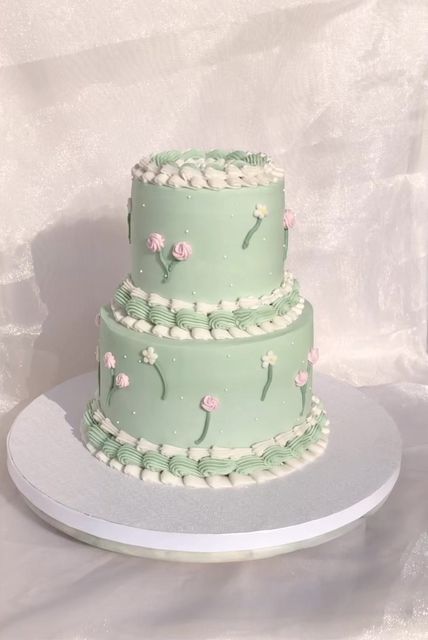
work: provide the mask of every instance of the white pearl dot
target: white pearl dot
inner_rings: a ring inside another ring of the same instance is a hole
[[[127,357],[126,353],[125,355],[124,353],[123,358],[126,359]]]
[[[187,199],[191,199],[191,195],[187,195]]]
[[[175,434],[177,434],[177,430],[173,430],[173,434],[177,435]]]
[[[281,245],[284,247],[282,248],[286,248],[286,245],[285,244]]]
[[[282,190],[285,194],[286,189],[284,188]]]
[[[116,420],[116,424],[119,424],[120,423],[119,420]]]
[[[266,237],[263,237],[263,241],[266,241]]]
[[[230,217],[233,218],[235,214],[233,212]]]
[[[187,235],[189,233],[189,229],[186,229],[185,232]]]
[[[192,295],[196,295],[196,291],[192,291]]]
[[[143,202],[141,206],[144,207],[147,205],[144,203]]]
[[[172,362],[176,362],[176,358],[174,356],[172,359]]]
[[[134,411],[136,410],[132,411],[132,415],[136,415],[136,411]]]
[[[141,269],[140,268],[139,273],[143,273],[143,270]]]
[[[223,255],[223,259],[227,259],[227,255]]]
[[[231,354],[227,354],[226,356],[227,358],[231,358]]]
[[[184,400],[184,396],[180,396],[180,400]]]
[[[142,363],[143,362],[140,358],[138,361],[138,363]]]
[[[229,287],[233,287],[233,283],[229,283]]]
[[[223,429],[221,429],[220,428],[219,433],[224,433]]]
[[[225,392],[228,392],[228,388],[226,386],[224,389]]]
[[[281,404],[284,404],[285,406],[286,402],[285,400],[281,402],[283,403]]]
[[[295,343],[293,339],[291,342],[291,345],[294,345]]]
[[[259,417],[255,417],[255,421],[259,421]]]

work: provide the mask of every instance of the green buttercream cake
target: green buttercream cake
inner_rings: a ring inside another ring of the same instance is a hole
[[[128,234],[132,258],[132,271],[115,290],[111,304],[102,308],[99,317],[98,395],[87,404],[81,433],[89,451],[109,466],[145,481],[193,487],[227,488],[273,479],[298,468],[320,455],[326,447],[329,423],[321,402],[312,393],[312,370],[319,357],[313,342],[313,314],[311,305],[301,296],[298,282],[286,268],[288,241],[295,223],[295,215],[284,207],[284,176],[265,154],[216,150],[205,152],[193,149],[183,152],[173,150],[144,158],[132,168],[132,194],[128,201]]]

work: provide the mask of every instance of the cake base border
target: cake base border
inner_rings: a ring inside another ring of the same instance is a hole
[[[328,376],[318,375],[314,385],[326,407],[331,422],[329,444],[324,455],[295,473],[266,483],[222,490],[182,488],[148,484],[110,469],[91,456],[77,437],[85,401],[95,385],[95,374],[86,374],[69,380],[35,399],[16,419],[8,436],[7,449],[9,474],[28,504],[43,520],[72,537],[101,548],[128,554],[174,561],[213,562],[238,561],[268,557],[319,544],[345,533],[382,505],[394,487],[400,471],[401,443],[395,424],[384,410],[361,392]],[[314,497],[313,488],[318,481],[325,490]],[[144,516],[144,504],[151,507],[150,518]],[[224,523],[218,520],[219,508],[224,514]],[[140,498],[136,515],[135,510],[135,495]],[[167,508],[153,513],[155,505]],[[117,513],[110,508],[116,499]],[[60,440],[53,443],[53,433]],[[129,494],[129,505],[123,504]]]

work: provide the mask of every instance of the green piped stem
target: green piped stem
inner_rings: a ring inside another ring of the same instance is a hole
[[[302,399],[302,408],[300,414],[300,416],[302,416],[304,411],[306,395],[307,387],[307,382],[306,384],[301,387],[300,387]]]
[[[261,401],[264,401],[268,390],[271,384],[273,375],[273,367],[270,363],[268,366],[267,375],[267,380],[262,391],[261,397]]]
[[[159,364],[154,363],[154,365],[153,365],[157,372],[161,381],[162,387],[162,391],[161,398],[163,401],[166,397],[167,392],[166,383],[162,372],[158,365]]]
[[[108,405],[110,405],[111,399],[111,397],[115,389],[115,368],[111,369],[111,375],[112,375],[111,379],[111,383],[110,388],[107,395],[107,401]]]
[[[173,259],[170,260],[170,265],[169,263],[168,269],[169,273],[171,272],[177,263],[178,261],[173,258]]]
[[[288,253],[288,238],[289,232],[287,228],[284,231],[284,261],[287,257]]]
[[[127,216],[128,232],[128,239],[129,245],[131,242],[131,212],[129,211]]]
[[[248,232],[244,239],[242,246],[243,250],[244,249],[248,248],[250,241],[252,237],[259,228],[262,222],[262,218],[257,218],[256,222],[253,226]]]
[[[101,366],[99,358],[98,360],[98,397],[100,396],[101,390]]]
[[[161,249],[158,253],[159,259],[160,262],[164,272],[164,277],[162,281],[163,282],[165,282],[168,277],[169,273],[169,267],[162,250]]]
[[[194,443],[195,445],[199,445],[205,438],[207,434],[209,426],[211,414],[210,412],[206,412],[204,427],[201,435]]]

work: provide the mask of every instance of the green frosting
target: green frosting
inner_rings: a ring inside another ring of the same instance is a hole
[[[154,324],[169,327],[176,326],[189,330],[197,328],[206,329],[229,329],[235,326],[244,330],[250,326],[259,325],[264,322],[273,320],[276,316],[284,315],[299,302],[300,296],[298,281],[294,281],[292,291],[278,299],[270,305],[262,305],[255,309],[239,309],[232,311],[216,310],[205,315],[189,309],[183,309],[176,312],[160,305],[151,306],[148,302],[139,297],[131,297],[127,289],[122,284],[117,290],[114,298],[117,303],[125,309],[127,315],[133,318],[146,320]]]
[[[126,311],[129,316],[139,319],[148,320],[151,309],[150,305],[144,300],[140,298],[132,298],[124,305]],[[116,301],[118,296],[115,296]]]
[[[123,424],[131,435],[161,444],[166,443],[181,447],[190,447],[200,437],[203,425],[200,403],[205,394],[217,397],[220,401],[202,446],[240,447],[269,438],[299,422],[302,409],[302,391],[293,381],[299,370],[307,370],[307,355],[313,345],[312,309],[307,301],[300,317],[287,328],[258,336],[220,340],[178,340],[162,338],[152,334],[132,331],[116,322],[108,308],[101,309],[100,342],[101,377],[100,398],[102,412],[121,429]],[[124,373],[129,377],[130,385],[125,389],[117,388],[107,401],[112,379],[111,371],[104,366],[103,357],[106,352],[111,352],[116,360],[115,374]],[[266,397],[261,401],[262,390],[267,380],[268,370],[261,367],[261,358],[269,351],[273,351],[277,357]],[[184,327],[189,326],[189,317],[200,316],[201,325],[206,326],[207,317],[184,309],[180,314],[180,324]],[[312,378],[310,374],[306,389],[303,415],[307,414],[312,393]],[[142,351],[151,347],[155,356],[155,365],[143,363]],[[167,385],[167,397],[160,386],[159,371]]]
[[[162,325],[166,327],[170,327],[174,326],[176,318],[174,313],[163,306],[158,305],[151,308],[148,315],[148,319],[151,323],[156,324]]]
[[[278,287],[282,279],[284,254],[283,243],[283,219],[284,203],[283,180],[264,186],[220,190],[167,188],[134,180],[132,187],[131,247],[132,257],[132,281],[147,292],[161,292],[162,296],[186,301],[203,300],[209,303],[232,299],[238,296],[260,296]],[[146,243],[150,233],[160,233],[165,239],[165,251],[181,240],[191,245],[193,254],[175,269],[173,275],[162,282],[162,273],[158,263],[159,255],[150,251]],[[255,221],[253,214],[257,204],[267,205],[268,213],[247,249],[242,249],[243,240]],[[159,161],[163,162],[167,159],[163,154]]]
[[[99,426],[95,425],[93,416],[94,406],[91,402],[85,414],[86,432],[86,440],[97,449],[101,449],[110,459],[114,457],[123,465],[134,465],[157,472],[168,471],[174,475],[180,477],[188,476],[207,477],[215,475],[228,475],[233,472],[238,474],[247,475],[263,470],[267,470],[281,465],[292,459],[300,459],[305,451],[314,443],[319,441],[326,422],[326,416],[323,409],[314,425],[307,427],[303,434],[295,437],[283,446],[277,445],[269,446],[261,455],[253,454],[244,455],[236,459],[226,458],[204,457],[197,461],[183,454],[175,455],[169,457],[156,451],[140,452],[131,444],[121,444],[116,441],[115,437],[104,432]]]

